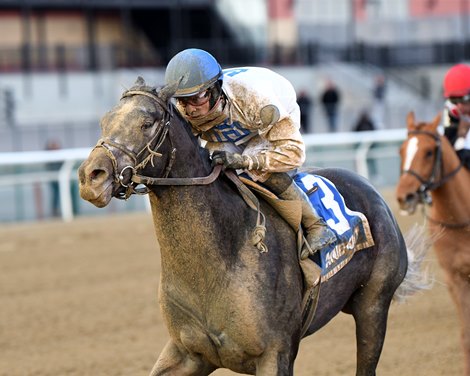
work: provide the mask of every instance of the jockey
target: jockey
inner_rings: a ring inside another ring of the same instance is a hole
[[[457,64],[449,69],[444,78],[443,86],[444,88],[444,96],[446,99],[443,115],[444,134],[453,145],[463,165],[470,169],[470,132],[467,131],[470,129],[470,66],[463,64]]]
[[[300,131],[300,112],[294,88],[289,81],[280,75],[268,69],[259,67],[243,67],[222,70],[216,59],[206,51],[198,49],[186,49],[175,55],[168,63],[165,74],[165,84],[180,83],[174,95],[177,109],[191,125],[194,134],[199,137],[201,145],[212,153],[212,164],[222,164],[226,168],[240,170],[266,186],[284,200],[299,200],[302,204],[302,225],[306,232],[306,238],[312,250],[318,250],[335,241],[335,235],[312,206],[306,194],[296,185],[291,176],[305,162],[305,147]]]

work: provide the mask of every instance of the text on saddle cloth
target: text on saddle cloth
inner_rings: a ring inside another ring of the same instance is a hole
[[[370,229],[368,221],[364,214],[359,212],[350,210],[346,205],[342,196],[332,182],[321,176],[303,173],[299,173],[293,178],[297,184],[305,193],[312,192],[309,196],[310,202],[320,216],[336,234],[337,241],[324,248],[319,252],[320,260],[320,266],[322,269],[322,280],[324,281],[330,278],[343,267],[348,263],[356,251],[370,247],[374,245],[374,241]]]

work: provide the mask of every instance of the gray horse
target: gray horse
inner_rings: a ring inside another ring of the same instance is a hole
[[[263,375],[291,375],[301,339],[313,333],[326,324],[341,311],[352,314],[356,323],[357,353],[357,375],[374,375],[384,342],[389,307],[393,297],[407,288],[420,289],[418,282],[411,277],[418,275],[419,262],[408,262],[407,245],[389,208],[377,191],[362,177],[343,169],[321,169],[314,172],[331,180],[338,188],[350,209],[364,213],[368,218],[375,245],[357,252],[343,269],[322,284],[315,317],[306,330],[302,333],[304,280],[299,264],[295,231],[261,198],[261,209],[266,219],[266,236],[264,240],[269,252],[261,252],[252,242],[252,230],[260,215],[247,205],[232,182],[223,174],[216,179],[211,174],[212,169],[208,153],[199,146],[188,125],[173,108],[170,100],[175,88],[166,86],[160,90],[147,86],[140,77],[134,87],[124,93],[118,105],[105,115],[101,121],[102,137],[79,170],[80,195],[98,207],[105,207],[113,197],[126,198],[132,193],[149,192],[155,229],[161,252],[160,306],[171,338],[151,371],[151,375],[207,375],[219,368],[227,368],[239,373]],[[146,188],[135,183],[135,176],[146,176]]]

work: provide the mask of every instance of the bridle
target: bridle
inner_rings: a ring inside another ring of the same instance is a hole
[[[419,173],[411,169],[402,170],[400,175],[409,174],[415,177],[421,184],[417,192],[419,198],[419,202],[429,205],[433,204],[430,192],[442,186],[458,173],[462,167],[462,162],[454,169],[445,175],[444,174],[443,156],[442,149],[442,144],[440,136],[436,133],[424,130],[413,130],[408,132],[408,135],[421,134],[429,136],[434,139],[436,144],[435,149],[435,157],[432,172],[428,179],[423,178]],[[459,223],[449,223],[436,220],[427,215],[425,216],[432,222],[440,225],[444,227],[452,228],[456,229],[465,227],[470,225],[470,221]]]
[[[135,182],[133,178],[139,170],[144,169],[149,162],[154,166],[154,157],[162,158],[162,154],[158,151],[169,134],[170,120],[173,115],[171,106],[167,104],[156,95],[150,92],[142,90],[128,90],[122,95],[121,100],[135,95],[143,95],[149,97],[154,101],[163,109],[164,115],[157,126],[157,129],[155,134],[140,151],[136,152],[129,149],[125,146],[109,138],[101,138],[97,143],[95,148],[101,147],[112,162],[114,175],[114,181],[124,187],[126,191],[118,192],[115,196],[116,198],[126,200],[133,194],[143,195],[149,192],[148,187],[138,187],[139,183]],[[117,149],[132,159],[134,166],[128,165],[124,167],[118,173],[118,163],[116,158],[112,151],[112,148]],[[171,146],[170,156],[168,159],[162,178],[166,178],[170,172],[176,156],[176,150],[173,146],[171,138],[169,138]],[[127,183],[124,182],[124,172],[128,170],[131,172],[131,180]],[[147,154],[139,163],[139,160],[146,152]]]
[[[445,184],[449,180],[458,173],[462,166],[462,164],[444,176],[444,170],[441,139],[439,135],[429,131],[419,130],[408,131],[408,135],[421,134],[429,136],[434,139],[436,145],[435,148],[435,157],[431,175],[426,179],[422,177],[419,173],[411,169],[404,169],[401,171],[401,175],[405,174],[409,174],[415,177],[421,184],[418,190],[418,193],[422,202],[429,204],[431,204],[431,200],[429,192],[438,188]]]
[[[215,181],[222,170],[222,165],[215,166],[210,175],[202,177],[178,178],[169,178],[168,176],[173,166],[176,156],[176,150],[169,135],[169,130],[173,113],[173,107],[167,104],[156,95],[150,92],[141,90],[129,90],[122,95],[121,100],[136,95],[143,95],[152,99],[163,109],[164,115],[158,126],[156,133],[152,138],[140,151],[136,153],[111,139],[107,138],[100,139],[95,147],[102,147],[105,152],[112,162],[114,174],[114,181],[124,187],[126,191],[118,192],[115,196],[116,198],[126,200],[133,194],[144,195],[149,193],[147,186],[140,187],[140,185],[163,185],[167,186],[182,185],[206,185]],[[154,166],[154,157],[162,158],[162,154],[158,151],[168,136],[170,143],[170,155],[163,173],[161,177],[152,177],[137,173],[144,168],[150,161],[152,166]],[[128,165],[123,167],[119,173],[117,160],[112,151],[111,147],[119,150],[131,158],[135,166]],[[124,183],[124,172],[130,169],[131,176],[128,183]],[[138,160],[146,151],[148,155],[139,162]]]

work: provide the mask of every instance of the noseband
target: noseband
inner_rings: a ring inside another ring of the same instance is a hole
[[[156,133],[146,145],[137,153],[127,148],[127,147],[108,138],[101,138],[97,143],[95,148],[101,147],[113,163],[114,181],[127,189],[114,197],[126,200],[133,194],[148,194],[148,187],[137,188],[138,183],[134,182],[132,178],[136,173],[147,165],[149,160],[154,167],[154,157],[162,157],[162,153],[157,152],[167,137],[169,132],[170,120],[172,113],[171,107],[162,101],[158,96],[146,91],[138,90],[131,90],[124,93],[121,98],[122,99],[136,95],[143,95],[148,97],[155,101],[163,110],[164,114],[163,118],[158,125]],[[112,151],[112,147],[119,150],[130,158],[135,166],[127,165],[118,172],[118,163],[116,158]],[[170,172],[175,158],[176,150],[172,145],[170,156],[162,178],[166,178]],[[131,179],[129,183],[124,184],[124,172],[129,169],[131,173]],[[139,162],[139,158],[141,158],[145,151],[148,155]]]

